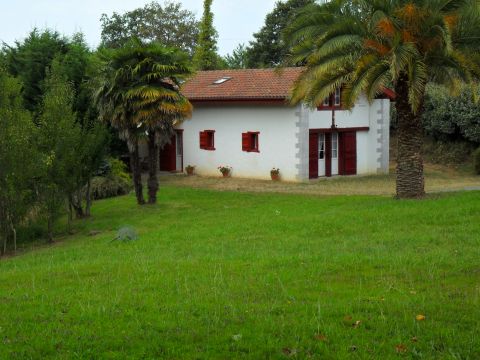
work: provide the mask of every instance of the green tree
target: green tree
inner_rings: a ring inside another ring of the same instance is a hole
[[[158,190],[158,182],[157,178],[159,147],[165,145],[171,138],[176,124],[191,115],[192,107],[189,101],[179,91],[180,84],[192,73],[187,65],[189,61],[187,54],[179,50],[152,43],[147,45],[137,41],[133,41],[122,48],[108,52],[102,74],[102,81],[95,96],[101,119],[110,123],[121,131],[129,141],[132,169],[138,204],[144,204],[138,148],[140,138],[146,138],[149,152],[149,161],[148,200],[150,204],[156,203],[156,194]]]
[[[396,110],[398,118],[397,192],[397,198],[415,198],[424,196],[423,160],[421,151],[423,138],[421,121],[426,85],[430,82],[444,84],[455,90],[459,81],[471,84],[480,76],[479,58],[480,54],[480,20],[478,0],[423,0],[414,2],[405,0],[376,1],[334,0],[324,4],[308,6],[287,31],[287,40],[292,46],[292,55],[289,60],[290,64],[306,61],[306,70],[297,82],[292,98],[293,103],[303,101],[312,107],[318,105],[337,88],[342,87],[345,106],[352,107],[357,98],[364,92],[371,101],[387,87],[393,84],[396,94]]]
[[[22,222],[28,211],[33,205],[35,197],[34,189],[34,181],[38,168],[38,158],[37,153],[32,145],[36,136],[36,130],[29,113],[22,107],[21,83],[7,74],[0,67],[0,173],[0,239],[2,239],[0,250],[0,254],[4,254],[7,249],[7,243],[9,239],[13,240],[14,249],[16,249],[16,242],[17,226]]]
[[[38,148],[42,157],[42,171],[39,173],[40,177],[38,191],[41,203],[47,222],[48,241],[53,243],[53,224],[64,211],[69,195],[75,191],[77,185],[74,173],[78,165],[78,155],[77,150],[82,141],[82,131],[76,120],[76,115],[73,110],[74,93],[72,84],[63,76],[59,62],[54,62],[47,75],[45,87],[46,91],[43,99],[40,116],[38,120],[38,136],[37,140]]]
[[[248,66],[248,53],[247,49],[244,44],[239,44],[236,49],[234,49],[231,55],[226,55],[224,59],[226,67],[230,69],[246,69]]]
[[[275,6],[274,10],[266,16],[265,24],[258,32],[253,35],[255,40],[251,41],[247,50],[248,62],[247,66],[251,68],[265,68],[274,67],[280,64],[285,58],[289,50],[288,44],[283,39],[282,34],[284,30],[293,20],[299,11],[307,5],[314,3],[314,0],[289,0],[285,1],[278,1]]]
[[[193,55],[196,45],[199,24],[193,12],[182,8],[181,4],[177,2],[166,1],[163,6],[157,2],[152,2],[140,8],[122,14],[114,13],[110,17],[105,14],[102,15],[101,20],[102,32],[101,34],[102,46],[117,48],[123,46],[132,38],[137,38],[146,43],[156,41],[166,46],[179,48]]]
[[[212,0],[204,0],[204,9],[203,16],[200,23],[200,29],[198,37],[197,45],[193,60],[195,65],[198,70],[214,70],[222,67],[220,57],[217,52],[218,51],[217,44],[218,34],[213,24],[213,20],[214,16],[211,10]]]
[[[23,42],[15,41],[15,46],[11,47],[4,44],[3,51],[7,70],[15,77],[19,78],[23,85],[22,93],[25,107],[33,113],[37,113],[42,101],[45,77],[47,68],[50,66],[54,58],[60,54],[65,55],[68,50],[68,40],[55,31],[47,30],[41,32],[34,28]]]

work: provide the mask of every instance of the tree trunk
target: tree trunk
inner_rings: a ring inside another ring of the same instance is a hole
[[[420,107],[419,111],[415,114],[412,110],[408,100],[408,84],[406,76],[402,76],[395,87],[396,95],[396,107],[398,119],[397,134],[397,150],[398,148],[397,159],[396,188],[397,198],[401,199],[410,198],[420,198],[425,195],[422,151],[423,139],[423,129],[421,121],[421,112],[423,108],[423,103]]]
[[[53,232],[53,219],[52,215],[48,215],[47,224],[47,229],[48,243],[54,243]]]
[[[156,135],[155,131],[150,131],[148,137],[148,151],[149,167],[148,190],[148,204],[155,204],[157,200],[157,193],[159,186],[157,175],[158,170],[159,156],[159,150],[158,146],[156,142]]]
[[[143,189],[141,176],[142,172],[140,161],[139,152],[138,141],[136,141],[134,145],[134,149],[130,153],[130,160],[133,177],[134,186],[137,200],[138,205],[144,205],[145,203],[143,193]]]
[[[85,194],[86,199],[85,216],[86,217],[90,217],[91,215],[91,179],[88,179],[87,183],[86,192],[86,196]]]
[[[72,206],[74,211],[75,211],[75,217],[78,219],[84,218],[85,214],[83,210],[81,190],[80,190],[75,193],[77,194],[72,194],[71,198],[70,199],[70,206]]]

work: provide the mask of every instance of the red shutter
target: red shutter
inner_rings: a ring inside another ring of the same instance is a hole
[[[318,178],[318,165],[319,161],[318,156],[318,133],[310,133],[309,138],[309,178],[311,179]]]
[[[357,171],[357,160],[356,137],[356,132],[345,132],[340,135],[339,142],[339,173],[342,175],[356,175]]]
[[[251,135],[248,133],[242,133],[242,150],[247,152],[251,151]]]
[[[202,149],[206,149],[208,146],[208,133],[206,132],[200,132],[200,148]]]
[[[332,143],[331,138],[332,140],[332,134],[330,133],[326,133],[325,136],[325,158],[326,162],[325,167],[325,173],[326,177],[331,177],[332,175],[331,169],[332,167]]]

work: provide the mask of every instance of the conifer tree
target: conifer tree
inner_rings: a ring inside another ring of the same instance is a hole
[[[200,23],[200,29],[196,51],[194,57],[194,64],[198,70],[213,70],[218,68],[220,64],[217,45],[218,34],[213,25],[213,20],[214,16],[211,10],[212,0],[204,0],[204,11],[202,19]]]

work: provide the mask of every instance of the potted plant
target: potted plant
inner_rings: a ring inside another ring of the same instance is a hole
[[[274,181],[279,181],[280,179],[280,169],[278,168],[274,168],[270,171],[271,179]]]
[[[189,165],[185,167],[185,168],[187,175],[192,176],[194,174],[195,166]]]
[[[223,165],[218,167],[219,170],[225,178],[230,176],[232,168],[233,167],[227,166],[223,166]]]

